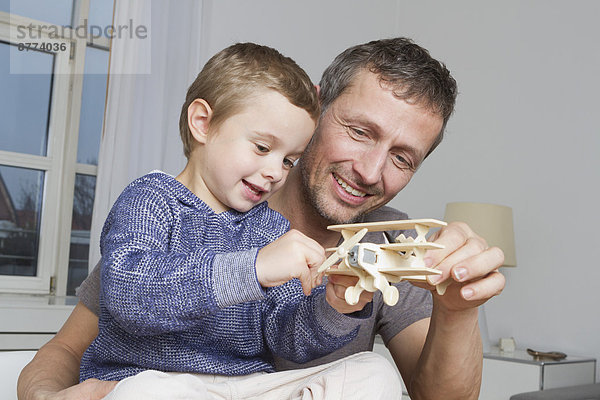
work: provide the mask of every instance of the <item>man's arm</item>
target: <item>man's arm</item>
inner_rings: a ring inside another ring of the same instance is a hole
[[[98,317],[81,302],[76,305],[70,316],[56,336],[43,346],[37,353],[33,360],[24,368],[19,377],[17,391],[19,400],[64,399],[100,399],[111,391],[116,382],[104,382],[96,380],[89,380],[78,385],[80,360],[84,352],[98,334]]]
[[[497,248],[488,248],[484,240],[476,234],[465,223],[453,223],[437,232],[430,240],[443,244],[446,248],[428,252],[426,258],[426,264],[437,267],[444,272],[440,279],[431,283],[439,283],[451,278],[452,283],[442,297],[433,291],[433,307],[431,319],[417,322],[398,334],[389,342],[388,346],[402,374],[412,399],[436,399],[442,396],[446,399],[477,399],[481,382],[482,360],[482,347],[478,321],[478,306],[501,292],[505,283],[504,277],[496,270],[504,261],[503,252]]]
[[[403,378],[412,399],[437,399],[442,397],[446,399],[477,399],[481,380],[481,366],[482,362],[481,343],[477,322],[477,314],[474,319],[469,315],[460,316],[452,314],[442,315],[436,310],[435,304],[432,319],[423,319],[406,328],[389,341],[387,345]]]
[[[433,308],[431,317],[415,322],[394,336],[387,344],[413,400],[430,399],[477,399],[481,382],[482,348],[478,324],[478,306],[502,291],[505,281],[497,269],[503,262],[503,254],[498,248],[488,248],[484,240],[463,223],[453,223],[434,234],[430,240],[445,245],[443,249],[428,252],[425,260],[427,265],[439,268],[443,273],[438,283],[451,278],[453,282],[442,297],[433,290]],[[326,300],[339,312],[348,313],[362,309],[371,299],[363,292],[357,306],[346,305],[343,296],[346,287],[356,283],[356,278],[350,277],[329,278]],[[433,286],[423,283],[414,284],[432,290]]]

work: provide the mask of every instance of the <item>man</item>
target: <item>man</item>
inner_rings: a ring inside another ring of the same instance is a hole
[[[452,112],[456,95],[456,84],[445,67],[429,56],[428,52],[406,39],[400,38],[372,42],[351,48],[339,55],[325,72],[320,87],[323,112],[314,136],[297,167],[293,169],[284,188],[270,202],[270,206],[288,218],[293,226],[326,247],[334,247],[340,240],[339,233],[327,231],[327,225],[348,222],[404,218],[404,214],[382,206],[392,199],[410,180],[421,163],[441,140],[444,128]],[[327,282],[327,301],[337,312],[355,315],[360,324],[359,336],[350,344],[327,357],[314,361],[311,365],[328,361],[371,348],[374,334],[381,333],[407,386],[412,399],[477,399],[481,377],[482,353],[477,320],[477,306],[501,292],[504,286],[504,277],[496,271],[503,261],[502,251],[490,247],[467,226],[459,223],[440,230],[430,239],[444,245],[446,249],[427,252],[426,263],[444,272],[434,284],[450,279],[452,283],[444,295],[431,294],[407,283],[398,284],[401,298],[396,307],[383,306],[381,295],[363,292],[357,305],[349,306],[344,299],[345,288],[356,283],[356,278],[336,276]],[[97,316],[80,302],[57,336],[40,350],[37,356],[22,373],[19,384],[20,398],[99,398],[112,389],[114,383],[90,381],[68,388],[77,382],[80,358],[97,333]],[[276,360],[280,369],[299,367],[283,360]],[[424,288],[432,290],[432,285],[420,284]]]

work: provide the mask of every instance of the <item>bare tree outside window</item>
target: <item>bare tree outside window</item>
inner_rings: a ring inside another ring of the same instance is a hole
[[[43,175],[40,171],[25,170],[12,167],[0,167],[0,275],[36,276],[39,241],[39,237],[41,202],[41,191]],[[30,179],[17,180],[13,178],[19,176],[24,176]],[[13,181],[11,185],[6,184]]]

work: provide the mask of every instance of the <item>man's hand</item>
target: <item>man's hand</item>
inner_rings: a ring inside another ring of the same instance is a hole
[[[264,287],[270,287],[280,285],[294,278],[299,278],[305,294],[309,295],[312,289],[321,284],[323,275],[318,273],[318,267],[325,261],[325,251],[322,246],[312,239],[296,230],[291,230],[259,251],[256,262],[256,272],[259,283]]]
[[[36,394],[35,398],[41,400],[99,400],[106,396],[110,392],[112,391],[118,382],[114,381],[103,381],[95,379],[90,379],[81,383],[58,392],[45,392],[41,391]]]
[[[346,314],[362,310],[365,306],[367,304],[372,301],[373,296],[373,292],[363,291],[361,294],[358,303],[355,305],[349,305],[345,299],[345,292],[347,287],[356,285],[359,277],[339,275],[329,275],[326,287],[326,301],[337,311]]]
[[[445,249],[431,250],[426,253],[425,260],[426,266],[437,268],[442,271],[442,275],[428,277],[428,282],[432,285],[440,283],[450,279],[451,283],[443,296],[437,296],[436,301],[446,309],[450,311],[460,311],[479,306],[491,298],[501,293],[505,285],[505,277],[496,269],[504,263],[504,255],[501,249],[494,247],[488,247],[484,239],[476,234],[466,223],[454,222],[436,232],[429,240],[444,245]],[[431,289],[431,285],[423,284],[415,285]]]
[[[79,302],[57,335],[39,349],[32,361],[21,371],[18,381],[17,390],[19,400],[68,399],[101,399],[114,388],[115,382],[104,382],[92,380],[78,384],[81,358],[87,348],[98,334],[98,317],[89,309],[83,303]]]

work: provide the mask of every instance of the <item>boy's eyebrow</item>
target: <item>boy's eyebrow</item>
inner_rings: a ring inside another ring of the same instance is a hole
[[[255,134],[261,138],[270,140],[271,142],[278,143],[281,141],[278,137],[272,134],[267,132],[255,131],[254,132]]]

